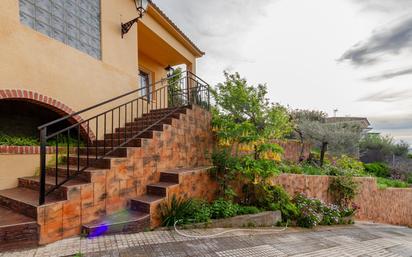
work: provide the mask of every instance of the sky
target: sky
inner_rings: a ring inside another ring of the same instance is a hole
[[[252,84],[267,83],[270,100],[288,106],[293,109],[312,109],[321,110],[333,116],[333,110],[338,109],[337,116],[356,116],[367,117],[372,124],[374,131],[392,135],[398,140],[404,140],[412,144],[412,0],[221,0],[153,0],[207,55],[198,60],[197,73],[212,85],[224,81],[223,71],[238,72]]]

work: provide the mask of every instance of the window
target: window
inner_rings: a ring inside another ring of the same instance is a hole
[[[97,59],[101,59],[100,0],[20,0],[20,18],[21,22],[37,31],[62,42],[90,55]]]
[[[143,71],[140,70],[139,73],[140,84],[141,88],[142,88],[141,93],[142,96],[146,96],[149,101],[150,101],[151,95],[151,87],[150,77],[149,73],[147,73]]]

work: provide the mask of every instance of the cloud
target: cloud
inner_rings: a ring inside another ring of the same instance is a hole
[[[265,8],[270,4],[276,2],[276,0],[224,0],[195,1],[191,0],[154,0],[154,1],[198,46],[206,52],[208,58],[223,60],[229,63],[234,62],[249,62],[254,61],[242,53],[241,48],[242,38],[247,37],[248,32],[253,29],[259,18],[266,15]]]
[[[387,103],[401,101],[410,99],[412,96],[412,92],[411,90],[391,91],[393,92],[386,90],[371,94],[370,94],[359,99],[358,100],[358,101],[363,102],[385,102]]]
[[[399,14],[406,13],[411,10],[412,10],[412,5],[410,1],[411,0],[352,0],[354,3],[362,6],[362,10],[366,12],[371,12],[392,13]]]
[[[412,15],[407,18],[403,18],[395,23],[376,30],[369,38],[362,42],[357,43],[344,53],[338,61],[348,61],[357,66],[373,65],[381,61],[385,55],[398,55],[407,50],[412,50]]]
[[[382,74],[365,78],[364,80],[372,82],[385,80],[390,79],[397,77],[409,75],[412,75],[412,66],[411,68],[407,68],[396,70],[387,71],[382,73]]]
[[[389,130],[412,129],[412,113],[407,113],[403,114],[386,116],[388,115],[378,116],[372,116],[368,118],[372,124],[375,130],[376,129]]]

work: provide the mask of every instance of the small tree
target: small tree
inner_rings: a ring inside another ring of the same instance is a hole
[[[267,92],[267,86],[261,84],[256,87],[248,85],[246,79],[240,77],[239,73],[231,74],[224,72],[226,81],[217,85],[212,94],[215,100],[216,105],[213,111],[212,125],[217,137],[219,149],[215,151],[214,160],[218,157],[221,161],[214,165],[224,174],[233,173],[240,173],[250,184],[255,185],[265,182],[268,177],[278,172],[276,165],[276,161],[280,161],[280,155],[283,150],[274,140],[282,138],[293,130],[286,108],[277,104],[273,104],[266,98]],[[222,161],[222,151],[225,159],[231,161]],[[220,164],[228,164],[224,168]],[[229,176],[230,179],[235,176]]]
[[[326,114],[322,112],[317,111],[297,110],[292,113],[292,116],[295,122],[296,129],[303,138],[320,144],[320,165],[323,166],[325,154],[329,148],[332,153],[337,154],[355,154],[358,148],[357,147],[362,135],[362,128],[358,122],[344,122],[326,123]]]

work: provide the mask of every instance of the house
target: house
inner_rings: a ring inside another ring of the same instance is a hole
[[[171,192],[188,196],[209,197],[211,189],[193,184],[208,183],[207,173],[209,163],[204,153],[211,148],[213,139],[210,133],[209,85],[196,75],[196,60],[205,54],[151,1],[133,0],[100,1],[2,0],[0,16],[0,133],[10,136],[22,136],[39,140],[39,146],[0,146],[0,246],[43,244],[83,233],[94,236],[104,233],[135,232],[159,225],[159,218],[156,208]],[[185,66],[186,72],[171,74],[171,66]]]
[[[326,117],[326,122],[329,123],[349,122],[355,122],[359,123],[362,129],[366,131],[368,131],[372,129],[370,126],[371,125],[368,119],[364,117],[328,117],[327,119]]]

